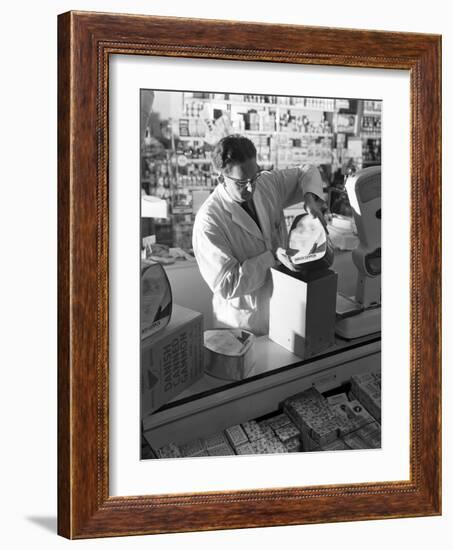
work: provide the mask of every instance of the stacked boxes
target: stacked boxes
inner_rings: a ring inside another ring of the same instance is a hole
[[[197,439],[178,447],[171,443],[154,452],[158,458],[213,456],[244,455],[299,452],[350,450],[351,449],[375,449],[381,447],[381,427],[372,414],[378,411],[380,419],[380,374],[366,373],[368,374],[352,376],[351,383],[354,393],[342,393],[326,398],[315,388],[311,388],[286,399],[277,413],[260,420],[250,420],[241,424],[234,425],[205,439]],[[368,403],[367,408],[362,400]]]
[[[381,443],[380,436],[380,426],[364,407],[357,399],[349,400],[345,393],[326,399],[314,388],[310,389],[289,398],[283,404],[284,409],[301,431],[301,439],[303,451],[310,451],[379,448]],[[370,383],[367,378],[366,384]]]
[[[249,421],[242,424],[242,427],[246,434],[250,442],[251,442],[264,438],[264,435],[260,427],[256,421],[252,420],[253,421]]]
[[[315,441],[320,445],[329,443],[337,439],[338,435],[339,422],[337,417],[321,394],[314,388],[309,389],[289,398],[283,403],[283,408],[299,429],[301,431],[305,432]]]
[[[301,450],[300,437],[300,431],[285,414],[279,414],[267,420],[259,422],[252,420],[229,427],[223,432],[218,432],[204,439],[197,439],[179,446],[171,443],[157,450],[156,454],[158,458],[190,457],[211,456],[246,455],[295,452]]]

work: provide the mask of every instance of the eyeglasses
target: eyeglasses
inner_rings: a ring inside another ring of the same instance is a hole
[[[224,177],[226,177],[234,182],[239,188],[243,188],[250,184],[250,185],[254,185],[257,181],[260,176],[266,170],[260,169],[259,169],[255,175],[251,178],[247,179],[239,179],[223,174]]]

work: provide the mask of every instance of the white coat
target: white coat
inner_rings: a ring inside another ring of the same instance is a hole
[[[273,254],[277,247],[287,248],[287,232],[283,209],[302,201],[305,192],[311,192],[322,198],[322,181],[317,167],[306,165],[302,167],[262,173],[258,181],[253,198],[261,230],[245,210],[233,200],[223,186],[219,184],[197,213],[193,229],[193,249],[201,274],[213,293],[213,311],[216,325],[247,329],[258,335],[268,333],[269,319],[269,302],[272,291],[270,270],[277,262]]]

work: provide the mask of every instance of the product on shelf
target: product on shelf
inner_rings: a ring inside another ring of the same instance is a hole
[[[357,101],[307,97],[199,92],[183,92],[180,113],[174,112],[171,118],[161,120],[161,137],[157,138],[151,134],[152,128],[147,127],[141,145],[141,185],[147,194],[167,201],[170,214],[167,224],[157,223],[156,235],[158,242],[191,250],[192,226],[198,209],[218,183],[211,164],[211,150],[221,137],[233,133],[241,133],[253,141],[256,147],[258,164],[264,169],[284,169],[309,163],[319,166],[330,166],[333,172],[347,169],[351,162],[357,168],[381,162],[381,101],[365,100],[361,108],[357,107]],[[353,152],[344,140],[346,134],[357,137],[362,143],[362,150]],[[190,216],[186,227],[173,228],[178,223],[174,217],[185,213]]]
[[[248,438],[241,425],[235,425],[226,429],[225,432],[226,436],[233,447],[236,448],[248,442]]]
[[[265,422],[267,421],[259,421],[258,424],[263,434],[263,437],[272,438],[275,436],[275,432],[270,425]]]
[[[263,437],[263,433],[257,422],[253,420],[241,424],[244,431],[249,439],[250,442],[252,442],[259,439]]]
[[[235,449],[237,454],[240,455],[250,455],[254,454],[255,451],[250,442],[247,442],[247,443],[240,445]]]
[[[362,405],[366,408],[377,421],[381,422],[381,381],[380,374],[367,373],[355,375],[351,378],[351,392],[355,398],[359,400]]]
[[[205,439],[205,448],[208,450],[212,449],[216,447],[224,445],[229,443],[228,442],[226,436],[223,432],[218,432],[209,437]]]
[[[300,430],[308,433],[311,438],[321,445],[335,440],[338,436],[338,420],[337,416],[332,410],[323,396],[314,388],[310,389],[285,400],[283,406],[284,410]]]
[[[381,113],[382,107],[382,101],[377,101],[365,100],[364,103],[364,111],[367,112],[372,112]]]
[[[300,436],[300,431],[295,425],[291,423],[291,424],[277,428],[275,429],[275,433],[282,443],[285,443],[294,438],[298,439]]]
[[[269,425],[269,426],[275,430],[276,429],[283,426],[287,425],[292,424],[291,420],[288,415],[284,413],[280,413],[275,416],[272,417],[265,422]]]
[[[263,437],[263,438],[252,441],[251,444],[255,454],[264,454],[283,453],[287,452],[286,448],[278,438],[269,438]]]
[[[261,454],[345,450],[358,449],[376,449],[381,447],[381,425],[364,410],[363,405],[354,398],[351,402],[346,393],[335,394],[326,398],[314,387],[287,398],[283,403],[284,412],[280,409],[274,413],[258,420],[252,420],[231,426],[204,439],[196,439],[178,447],[173,442],[154,452],[154,456],[161,458],[188,456],[194,457],[205,456],[249,455]],[[375,382],[380,385],[380,373],[368,373],[361,375],[354,375],[350,381],[356,384]]]

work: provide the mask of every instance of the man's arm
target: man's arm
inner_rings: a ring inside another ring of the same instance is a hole
[[[311,193],[323,201],[323,184],[320,172],[316,166],[307,164],[301,167],[279,170],[272,172],[275,178],[277,187],[281,200],[282,208],[286,208],[300,202],[304,201],[306,193]]]
[[[193,241],[194,252],[201,273],[205,281],[213,292],[219,294],[225,299],[235,298],[255,291],[264,285],[269,268],[275,265],[276,261],[273,253],[269,250],[260,254],[241,263],[235,258],[220,228],[212,224],[197,224],[194,226]]]
[[[276,180],[277,187],[280,197],[282,208],[286,208],[292,205],[304,201],[306,210],[315,217],[319,219],[327,232],[327,224],[323,214],[328,210],[323,198],[323,182],[319,171],[316,166],[307,164],[301,167],[276,171],[274,172]]]

